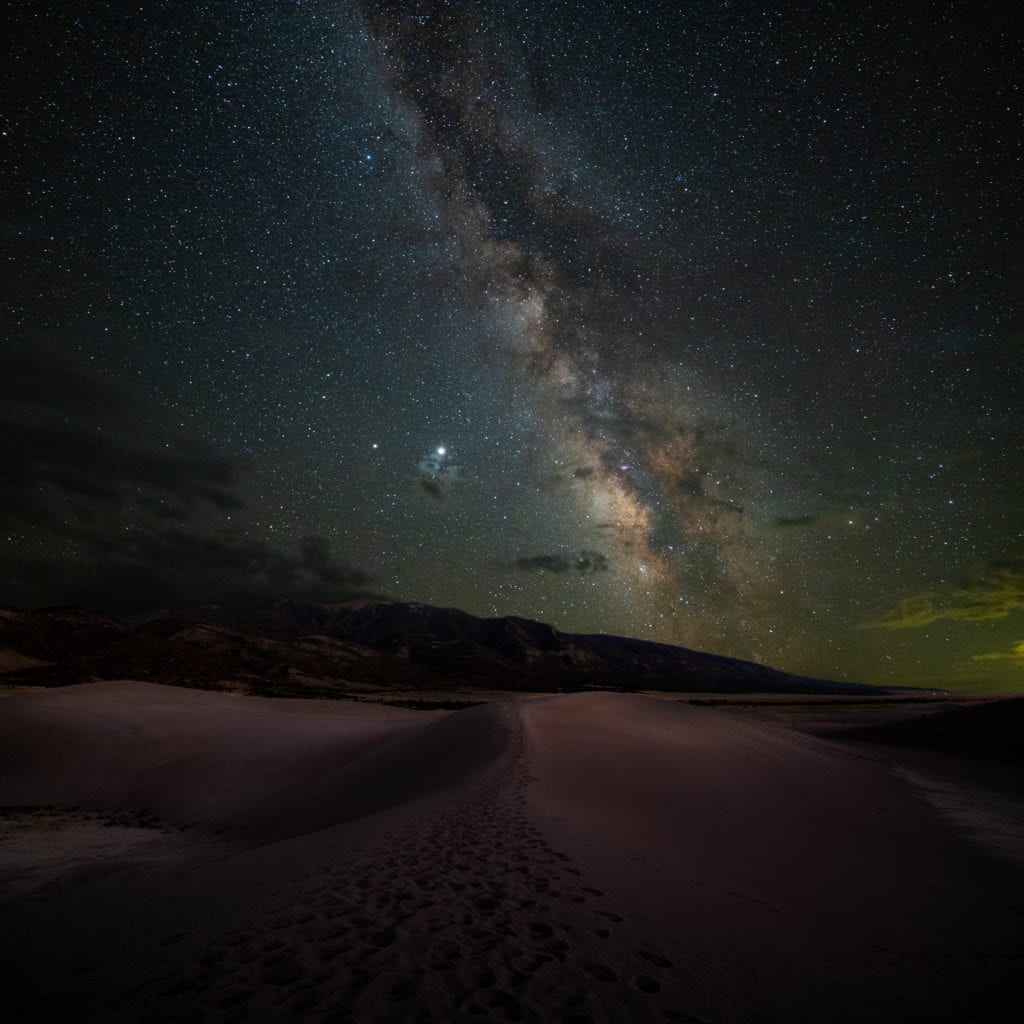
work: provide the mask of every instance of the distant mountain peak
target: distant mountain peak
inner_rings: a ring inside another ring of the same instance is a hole
[[[331,605],[287,599],[244,610],[213,604],[118,619],[77,611],[69,615],[19,613],[0,618],[0,648],[55,664],[0,674],[3,681],[56,685],[100,679],[136,679],[207,688],[242,688],[254,693],[325,696],[384,690],[488,689],[542,691],[605,689],[704,692],[803,693],[878,692],[875,688],[799,677],[758,664],[644,640],[609,635],[561,633],[553,625],[518,616],[481,618],[455,608],[364,598]],[[181,629],[182,623],[216,627],[216,631]]]

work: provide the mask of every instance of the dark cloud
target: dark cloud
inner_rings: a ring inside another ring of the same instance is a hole
[[[708,489],[705,475],[697,470],[691,470],[682,474],[678,480],[678,489],[694,503],[702,503],[708,507],[738,515],[745,515],[745,509],[743,505],[730,499],[722,498],[712,493]]]
[[[337,561],[332,557],[330,540],[320,535],[310,535],[303,538],[300,544],[301,574],[308,575],[310,583],[341,587],[343,593],[356,589],[365,588],[369,582],[369,578],[363,573]]]
[[[546,554],[518,557],[513,564],[517,569],[528,572],[568,573],[571,569],[581,573],[594,573],[608,570],[609,564],[607,557],[600,552],[583,549],[576,555]]]
[[[684,493],[692,497],[701,497],[705,495],[705,492],[702,475],[696,471],[690,471],[682,475],[678,482],[679,489]]]
[[[783,516],[775,517],[772,521],[772,525],[779,527],[796,527],[813,525],[819,521],[823,517],[816,515],[804,515],[789,517]]]
[[[441,484],[437,479],[419,479],[419,484],[422,491],[430,497],[438,501],[443,501],[445,497],[445,493]]]
[[[43,407],[56,407],[69,416],[104,413],[112,409],[128,413],[144,419],[149,410],[141,398],[119,382],[95,369],[90,363],[75,358],[49,343],[42,342],[34,345],[21,344],[7,348],[2,357],[3,374],[0,378],[0,389],[6,410],[26,412]]]
[[[596,572],[607,571],[609,568],[609,563],[607,557],[600,552],[585,550],[580,553],[576,561],[575,567],[578,572]]]
[[[146,610],[170,605],[249,602],[286,597],[336,601],[368,593],[366,575],[333,558],[327,538],[312,536],[284,539],[280,545],[253,538],[245,526],[243,487],[250,469],[244,463],[220,455],[180,431],[167,415],[122,383],[51,347],[9,349],[0,361],[0,519],[5,602],[29,607],[70,603],[101,610]]]
[[[179,518],[203,504],[223,511],[239,509],[244,505],[236,489],[247,471],[243,464],[219,456],[184,434],[125,385],[50,347],[15,348],[4,353],[0,368],[0,527],[34,526],[76,518],[85,508],[113,515],[135,508],[168,518]]]
[[[573,470],[573,477],[579,479],[587,479],[593,476],[595,471],[593,467],[584,466],[582,467],[578,467]]]
[[[901,599],[895,608],[890,609],[868,625],[892,630],[922,627],[940,620],[961,621],[980,621],[1006,618],[1011,612],[1024,610],[1024,554],[993,560],[974,567],[961,579],[950,586],[911,594]]]
[[[515,564],[518,569],[529,572],[544,572],[565,573],[570,569],[570,562],[562,556],[558,555],[535,555],[516,559]]]
[[[327,541],[321,537],[302,538],[297,551],[284,550],[230,531],[197,533],[176,527],[142,530],[126,535],[115,535],[102,531],[77,531],[74,537],[79,554],[73,560],[44,550],[5,558],[5,585],[12,604],[31,607],[68,603],[100,611],[144,611],[158,608],[213,603],[244,605],[288,597],[316,601],[338,601],[371,594],[368,576],[332,558]]]

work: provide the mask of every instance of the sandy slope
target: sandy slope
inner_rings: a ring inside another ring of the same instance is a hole
[[[876,750],[803,734],[779,722],[628,696],[588,694],[486,706],[440,715],[317,702],[269,702],[122,682],[17,696],[5,701],[0,728],[0,803],[150,808],[165,818],[198,824],[166,834],[176,853],[134,862],[126,851],[120,872],[18,898],[0,912],[0,960],[6,1004],[21,1019],[443,1021],[1010,1021],[1024,1018],[1024,877],[940,813]],[[131,849],[131,816],[108,845]]]

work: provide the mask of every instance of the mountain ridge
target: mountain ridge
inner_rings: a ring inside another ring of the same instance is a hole
[[[324,604],[287,599],[245,610],[217,605],[170,609],[143,615],[105,615],[66,608],[33,611],[0,610],[0,683],[53,686],[107,679],[129,678],[184,686],[277,696],[349,696],[374,690],[491,689],[534,691],[600,689],[741,693],[881,693],[876,686],[803,677],[755,663],[651,641],[608,634],[565,633],[547,623],[517,616],[482,618],[455,608],[371,599]]]

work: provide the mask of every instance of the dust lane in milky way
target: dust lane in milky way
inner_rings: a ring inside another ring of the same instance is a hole
[[[668,334],[659,317],[644,316],[639,304],[652,275],[666,273],[627,233],[599,213],[581,189],[508,119],[503,92],[513,76],[481,13],[437,8],[428,19],[406,18],[402,10],[373,4],[366,13],[375,33],[387,83],[406,120],[443,227],[455,242],[452,275],[498,327],[496,358],[508,365],[538,427],[532,447],[545,455],[545,472],[571,477],[575,516],[586,544],[603,545],[627,583],[618,590],[627,604],[641,606],[646,619],[670,619],[660,635],[703,634],[706,643],[724,640],[726,607],[750,621],[769,598],[765,563],[754,566],[739,504],[721,497],[700,466],[702,425],[695,420],[676,365],[642,337]],[[713,587],[695,584],[711,575]]]

